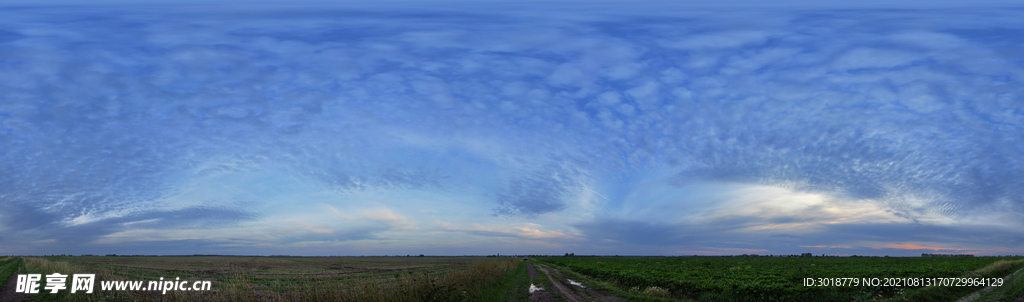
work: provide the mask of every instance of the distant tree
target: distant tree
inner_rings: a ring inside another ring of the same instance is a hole
[[[425,257],[424,254],[421,254],[417,257]]]

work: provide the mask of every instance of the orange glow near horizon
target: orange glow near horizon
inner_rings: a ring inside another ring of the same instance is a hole
[[[840,248],[847,249],[854,248],[851,246],[830,246],[820,245],[817,245],[813,246],[800,246],[798,247],[809,248]]]
[[[919,250],[932,250],[936,251],[943,250],[961,250],[961,249],[942,247],[927,246],[912,244],[886,244],[876,248],[891,248],[896,249]]]

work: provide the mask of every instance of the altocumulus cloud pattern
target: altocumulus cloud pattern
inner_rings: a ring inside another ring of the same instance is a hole
[[[458,8],[426,10],[319,7],[270,8],[99,6],[95,7],[13,7],[0,12],[0,253],[56,253],[437,254],[543,253],[646,254],[830,253],[907,255],[924,252],[996,254],[1024,251],[1024,88],[1024,9],[599,9]]]

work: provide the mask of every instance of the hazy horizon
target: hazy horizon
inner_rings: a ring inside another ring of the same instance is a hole
[[[1024,82],[1024,7],[1008,1],[874,4],[792,1],[760,8],[737,0],[710,7],[691,2],[588,5],[575,1],[529,4],[403,1],[408,5],[371,5],[359,2],[307,2],[302,5],[238,5],[232,0],[206,6],[116,5],[111,2],[53,1],[51,6],[8,6],[0,16],[0,254],[267,255],[490,255],[494,254],[661,255],[811,254],[917,256],[922,253],[1024,255]]]

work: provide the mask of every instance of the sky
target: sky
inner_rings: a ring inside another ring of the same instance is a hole
[[[130,4],[68,1],[12,5],[0,10],[0,254],[487,255],[495,254],[660,255],[812,254],[909,256],[930,253],[991,255],[1024,254],[1024,38],[1024,7],[991,0],[987,4],[899,2],[876,6],[790,2],[764,7],[755,2],[604,4],[541,4],[404,2],[400,5],[336,2],[194,5]]]

